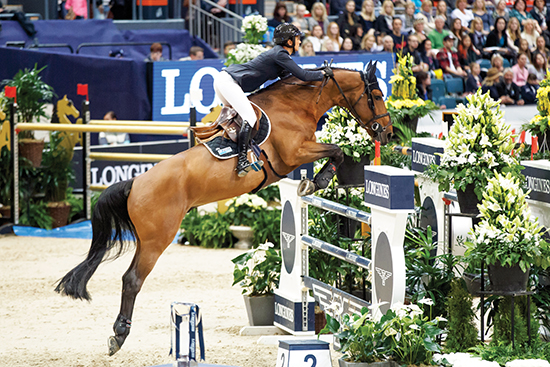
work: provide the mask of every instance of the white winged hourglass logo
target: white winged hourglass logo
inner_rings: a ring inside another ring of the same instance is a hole
[[[284,232],[282,232],[284,238],[286,243],[287,248],[290,248],[290,243],[294,240],[295,236],[291,234]]]
[[[382,286],[386,286],[385,285],[386,280],[392,276],[392,273],[388,271],[378,267],[375,268],[375,269],[382,281]]]

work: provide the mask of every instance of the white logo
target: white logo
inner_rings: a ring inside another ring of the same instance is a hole
[[[386,286],[385,285],[386,280],[392,276],[392,273],[383,269],[376,267],[375,269],[382,281],[382,286]]]
[[[295,236],[291,234],[284,232],[282,232],[284,238],[286,243],[287,248],[290,248],[290,244],[295,238]]]

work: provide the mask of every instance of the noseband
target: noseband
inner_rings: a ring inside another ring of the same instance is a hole
[[[375,106],[373,100],[372,94],[371,85],[377,85],[379,82],[370,82],[368,81],[364,72],[361,72],[361,78],[365,85],[363,92],[356,102],[353,105],[348,99],[334,76],[326,77],[333,80],[344,99],[348,105],[351,113],[357,119],[359,124],[364,128],[368,130],[369,129],[378,135],[384,132],[388,127],[392,126],[392,120],[387,126],[383,126],[376,121],[389,115],[389,113],[380,114],[376,114]],[[355,107],[359,101],[366,95],[367,97],[368,105],[374,116],[370,120],[365,123],[362,120],[356,110]]]

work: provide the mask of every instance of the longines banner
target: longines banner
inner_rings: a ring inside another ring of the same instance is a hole
[[[224,68],[223,60],[208,60],[196,61],[158,62],[153,64],[153,105],[152,118],[156,121],[188,121],[191,102],[195,106],[199,120],[209,113],[211,108],[220,104],[219,100],[215,96],[213,85],[213,78]],[[372,54],[362,53],[353,54],[322,56],[309,57],[305,58],[299,57],[294,58],[297,63],[305,68],[313,68],[321,66],[325,60],[335,58],[332,66],[360,70],[365,70],[369,61],[378,61],[376,73],[380,87],[386,98],[391,94],[391,87],[389,81],[393,67],[393,54],[387,53]],[[202,95],[197,94],[196,90],[202,90]]]

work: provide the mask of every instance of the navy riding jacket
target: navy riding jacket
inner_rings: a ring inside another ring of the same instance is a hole
[[[322,71],[311,71],[305,70],[298,66],[285,49],[281,45],[277,45],[271,49],[262,53],[254,59],[244,64],[235,64],[231,65],[225,69],[241,87],[244,92],[251,92],[257,89],[268,80],[276,79],[278,77],[282,77],[290,73],[296,77],[303,81],[318,81],[323,80],[324,75]]]

